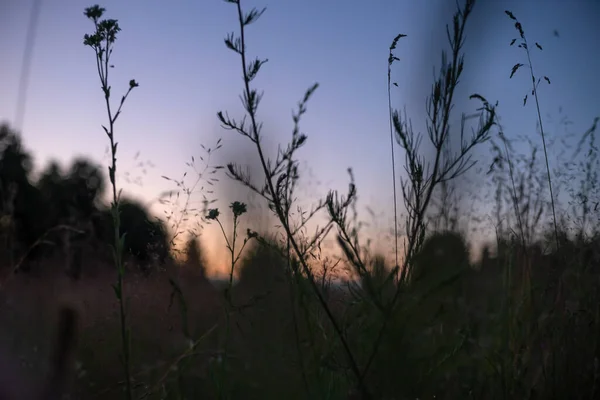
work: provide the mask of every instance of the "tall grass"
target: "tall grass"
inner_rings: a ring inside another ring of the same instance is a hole
[[[84,14],[94,23],[95,33],[85,36],[84,44],[94,50],[109,121],[103,128],[110,142],[114,257],[118,274],[114,290],[119,308],[118,329],[124,369],[122,382],[115,384],[130,399],[238,398],[308,398],[331,399],[435,398],[496,399],[571,398],[592,399],[597,396],[600,376],[600,305],[598,274],[597,172],[598,161],[595,135],[598,119],[583,135],[568,165],[583,170],[583,182],[572,191],[569,213],[577,230],[572,236],[567,222],[559,221],[560,207],[550,168],[547,134],[543,127],[538,89],[543,80],[535,76],[523,25],[507,10],[520,37],[511,41],[526,52],[527,64],[515,64],[509,77],[528,65],[544,153],[530,138],[530,153],[519,155],[509,132],[501,125],[495,104],[476,92],[469,97],[479,103],[475,119],[463,113],[458,130],[453,125],[458,89],[468,60],[463,49],[476,1],[466,0],[458,6],[447,29],[448,44],[426,102],[426,136],[414,132],[409,116],[392,108],[392,68],[400,59],[398,45],[406,35],[398,34],[389,46],[387,80],[393,201],[393,262],[372,251],[363,233],[358,208],[358,191],[351,168],[347,193],[331,191],[308,210],[298,210],[297,189],[300,184],[299,157],[309,138],[299,128],[318,83],[308,87],[293,114],[290,140],[273,155],[266,153],[258,112],[262,95],[252,84],[268,60],[248,55],[249,27],[264,15],[265,9],[244,10],[241,0],[226,0],[236,17],[238,32],[227,35],[223,44],[239,58],[244,117],[236,119],[223,110],[216,115],[224,128],[248,139],[261,166],[259,177],[249,175],[241,165],[212,166],[208,156],[204,167],[197,170],[192,157],[193,183],[163,177],[175,183],[178,212],[166,215],[173,233],[169,240],[173,252],[177,251],[179,236],[193,219],[217,224],[229,255],[228,277],[221,285],[196,282],[182,272],[174,274],[178,259],[165,274],[145,277],[144,285],[157,285],[138,304],[142,312],[153,301],[168,301],[167,314],[177,301],[179,322],[174,323],[162,315],[152,315],[153,324],[173,324],[185,343],[173,346],[148,339],[163,326],[149,324],[131,336],[130,322],[140,317],[126,306],[127,295],[141,287],[133,284],[125,289],[124,241],[119,210],[121,202],[116,176],[117,144],[114,125],[129,94],[139,84],[132,80],[115,113],[110,103],[109,59],[120,28],[116,20],[103,20],[104,9],[98,6],[87,8]],[[495,256],[486,251],[480,262],[472,263],[466,234],[459,232],[456,182],[476,165],[475,150],[489,144],[492,160],[487,176],[495,195]],[[278,219],[273,231],[240,230],[246,203],[230,201],[231,220],[228,226],[211,199],[219,170],[255,193]],[[142,366],[132,355],[132,340],[138,348],[152,352],[151,342],[165,350],[159,366]],[[206,209],[200,211],[190,207],[192,195],[202,193]],[[405,175],[397,182],[397,150],[403,152]],[[220,303],[224,307],[208,317],[203,307]],[[324,220],[311,236],[306,227],[319,217]],[[332,237],[336,253],[325,256],[324,245]],[[403,225],[396,205],[400,193],[405,211]],[[431,160],[424,156],[423,141],[433,149]],[[334,284],[341,269],[350,279]],[[568,185],[578,174],[561,177]],[[197,241],[197,231],[191,228],[190,237]],[[453,147],[455,130],[460,140]],[[102,376],[104,364],[94,372]],[[102,389],[98,396],[114,391]]]
[[[547,181],[549,189],[555,233],[555,237],[557,248],[559,247],[558,236],[558,229],[556,215],[555,203],[547,151],[546,136],[544,130],[539,103],[538,88],[543,79],[535,76],[531,56],[531,50],[524,31],[523,26],[517,19],[511,11],[505,11],[509,18],[515,21],[515,29],[518,31],[520,38],[518,45],[525,53],[527,58],[527,66],[529,70],[531,78],[531,92],[534,97],[540,132],[541,134],[547,173]],[[521,63],[517,63],[512,68],[510,77],[512,78],[519,68],[525,65]],[[536,49],[542,50],[542,46],[537,42],[535,42]],[[543,76],[544,81],[550,85],[550,80],[547,76]],[[528,96],[526,94],[523,100],[523,105],[526,104]],[[512,47],[517,41],[517,39],[513,39],[510,44]]]
[[[243,91],[242,98],[244,108],[250,120],[249,126],[245,126],[243,122],[239,123],[232,119],[225,113],[219,112],[218,117],[225,128],[236,131],[250,140],[255,146],[265,178],[265,189],[256,187],[245,173],[234,164],[228,164],[229,172],[233,178],[241,182],[265,199],[268,203],[270,209],[274,211],[284,231],[290,246],[295,254],[300,265],[295,265],[293,272],[297,274],[302,272],[307,278],[309,283],[341,342],[352,371],[357,381],[357,386],[366,398],[370,397],[368,390],[364,384],[356,359],[335,316],[321,293],[306,258],[306,252],[301,249],[290,223],[289,215],[291,205],[287,199],[290,188],[297,172],[297,167],[293,159],[294,153],[306,142],[306,135],[299,133],[298,126],[301,117],[306,111],[306,104],[319,85],[315,84],[308,89],[298,107],[298,111],[294,116],[295,127],[292,135],[292,139],[286,150],[279,154],[273,163],[265,155],[261,142],[260,124],[257,119],[257,110],[261,97],[257,90],[251,88],[251,83],[267,60],[257,59],[253,61],[247,61],[246,46],[246,27],[257,20],[265,10],[253,9],[247,13],[243,12],[240,1],[227,0],[236,6],[240,32],[239,37],[232,34],[226,37],[225,43],[228,48],[239,55],[243,74]],[[328,199],[329,204],[333,205],[333,194],[329,194]],[[349,198],[354,194],[353,186],[350,187]]]
[[[113,252],[115,264],[117,271],[117,282],[113,287],[115,295],[119,303],[122,347],[122,360],[126,385],[126,398],[130,400],[133,398],[133,392],[131,378],[131,357],[130,350],[131,332],[127,326],[126,301],[123,279],[125,272],[125,267],[123,261],[123,254],[125,234],[121,234],[119,202],[120,202],[120,192],[118,188],[116,179],[117,165],[117,153],[118,143],[115,136],[115,124],[121,113],[122,107],[132,90],[140,85],[134,79],[130,80],[127,92],[122,97],[114,115],[111,106],[111,91],[112,87],[109,83],[109,70],[114,67],[110,61],[117,35],[121,31],[117,20],[112,19],[101,19],[106,9],[96,5],[85,9],[84,15],[94,23],[95,32],[84,36],[84,45],[91,47],[94,51],[97,70],[105,100],[108,122],[108,127],[102,126],[110,142],[111,162],[109,169],[109,177],[112,188],[112,200],[111,207],[114,229],[114,243]]]

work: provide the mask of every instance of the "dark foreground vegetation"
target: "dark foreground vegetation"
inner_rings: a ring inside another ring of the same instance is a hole
[[[332,192],[298,215],[295,195],[299,179],[297,152],[307,141],[298,126],[317,84],[309,88],[294,113],[291,140],[275,155],[264,154],[257,111],[261,97],[251,83],[265,63],[246,54],[246,30],[263,12],[243,10],[239,0],[226,1],[239,18],[239,37],[231,33],[224,42],[241,63],[244,120],[218,112],[223,127],[245,137],[257,152],[263,176],[250,176],[238,165],[194,167],[198,181],[188,189],[184,181],[171,180],[184,205],[162,221],[151,216],[144,204],[121,197],[117,181],[118,115],[139,83],[132,79],[122,99],[108,81],[109,60],[120,29],[116,20],[103,19],[104,9],[96,6],[84,10],[94,29],[83,41],[93,52],[109,117],[103,128],[112,154],[107,181],[104,169],[88,159],[77,159],[65,170],[53,162],[34,180],[31,155],[23,148],[19,134],[4,124],[0,129],[1,260],[0,303],[0,394],[17,399],[46,393],[43,398],[64,398],[191,399],[441,399],[598,399],[600,374],[600,251],[596,133],[596,120],[567,159],[549,160],[542,122],[529,154],[519,155],[508,132],[503,132],[495,104],[475,93],[471,97],[479,114],[470,137],[465,132],[473,121],[463,116],[464,126],[454,123],[454,95],[464,67],[462,48],[474,0],[463,1],[448,28],[449,45],[428,99],[428,135],[415,135],[408,119],[390,108],[390,134],[393,168],[406,174],[389,188],[403,200],[403,211],[391,210],[395,236],[392,258],[370,252],[356,213],[357,191],[351,172],[348,193]],[[471,257],[467,234],[461,226],[456,194],[474,165],[474,149],[488,146],[493,160],[486,176],[492,185],[494,238],[477,262]],[[187,202],[201,181],[215,182],[222,172],[259,195],[278,220],[271,232],[246,230],[247,205],[232,198],[228,210],[210,209],[212,192],[205,192],[205,211],[190,210]],[[218,225],[230,256],[229,276],[220,281],[208,279],[200,232],[186,222]],[[542,50],[539,43],[529,44],[521,23],[508,10],[504,17],[515,26],[515,40],[506,40],[521,51],[528,63],[517,63],[509,74],[530,73],[534,87],[524,89],[535,103],[548,78],[534,76],[530,52]],[[405,35],[398,35],[389,48],[388,90],[391,104],[392,68]],[[321,244],[333,237],[339,251],[324,253]],[[434,149],[431,160],[422,156],[421,140]],[[552,162],[564,166],[562,175],[551,171]],[[319,216],[320,229],[306,229]],[[568,196],[561,202],[556,194],[560,187]],[[399,149],[404,163],[395,165]],[[461,142],[449,144],[456,135]]]

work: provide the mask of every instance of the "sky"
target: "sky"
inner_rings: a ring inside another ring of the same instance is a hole
[[[382,226],[389,226],[392,207],[390,144],[387,96],[387,59],[390,42],[399,33],[405,34],[394,53],[402,60],[394,65],[392,100],[394,108],[406,108],[416,131],[425,132],[425,99],[431,89],[434,68],[439,68],[440,50],[447,47],[445,24],[450,22],[456,2],[446,0],[408,1],[403,0],[341,1],[242,0],[243,8],[268,8],[259,21],[247,28],[248,55],[268,59],[254,85],[265,92],[258,115],[264,123],[263,132],[269,151],[288,141],[292,130],[291,113],[310,84],[320,83],[301,125],[309,140],[300,155],[307,178],[303,192],[314,197],[331,189],[347,189],[347,167],[354,169],[361,204],[379,212]],[[161,177],[180,178],[186,170],[186,161],[204,155],[201,145],[212,146],[221,137],[224,147],[214,154],[214,163],[222,164],[231,161],[256,165],[256,155],[245,138],[221,128],[215,113],[225,109],[233,116],[242,116],[239,98],[242,86],[239,58],[222,43],[227,33],[238,30],[235,6],[219,0],[181,0],[168,2],[155,0],[104,1],[98,3],[107,10],[105,18],[117,18],[122,29],[115,47],[110,80],[114,93],[124,93],[132,77],[141,84],[130,96],[115,129],[119,144],[120,182],[127,194],[148,201],[174,186]],[[600,112],[600,81],[595,72],[600,70],[598,17],[600,2],[591,0],[555,1],[479,0],[467,27],[465,70],[457,94],[456,111],[471,113],[480,105],[467,99],[474,91],[499,104],[498,110],[507,135],[527,135],[537,140],[535,104],[521,105],[530,81],[524,72],[509,80],[511,66],[523,61],[524,53],[508,44],[517,32],[503,10],[511,10],[522,22],[529,42],[539,42],[545,50],[532,52],[535,74],[548,76],[552,83],[540,89],[540,104],[546,130],[559,134],[562,128],[555,123],[559,109],[574,122],[570,129],[576,133],[585,131]],[[83,34],[92,32],[93,24],[83,16],[84,8],[93,4],[74,0],[41,0],[21,133],[27,148],[33,152],[38,170],[54,158],[66,164],[76,156],[85,156],[107,165],[107,139],[100,126],[107,121],[92,49],[83,45]],[[14,124],[27,30],[34,0],[0,0],[0,119]],[[224,177],[214,191],[221,207],[244,196],[238,186]],[[485,156],[490,148],[482,147],[478,154]],[[396,147],[398,158],[403,161],[401,148]],[[162,212],[155,203],[154,212]]]

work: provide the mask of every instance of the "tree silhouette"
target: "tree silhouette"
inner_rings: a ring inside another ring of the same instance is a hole
[[[31,155],[26,152],[22,145],[21,138],[17,132],[13,130],[6,124],[0,125],[0,150],[1,154],[0,163],[0,177],[4,187],[8,187],[7,183],[12,182],[19,184],[29,183],[29,175],[33,167],[32,159]]]
[[[459,233],[448,231],[433,234],[425,241],[422,248],[419,253],[415,258],[415,263],[412,272],[412,281],[416,283],[419,281],[426,281],[443,279],[447,280],[460,273],[470,266],[469,261],[469,252],[465,240]]]
[[[412,273],[411,282],[412,290],[420,299],[419,313],[425,324],[436,326],[442,335],[453,327],[460,326],[464,321],[465,314],[463,306],[466,300],[467,291],[472,270],[470,266],[468,246],[462,235],[456,232],[447,231],[445,232],[435,233],[426,240],[416,258]]]
[[[22,253],[38,239],[43,233],[43,226],[40,222],[45,214],[45,207],[39,190],[31,184],[29,176],[33,166],[32,158],[22,145],[21,137],[6,124],[1,124],[0,129],[0,185],[2,201],[0,205],[2,214],[10,213],[12,217],[12,223],[14,236],[18,249]],[[8,205],[8,200],[13,203]]]
[[[46,207],[45,217],[41,222],[47,232],[55,227],[69,222],[69,217],[71,212],[70,205],[71,200],[67,182],[58,162],[52,161],[42,173],[37,183],[37,187],[40,192]],[[53,233],[49,238],[56,246],[62,239],[58,233]],[[44,246],[44,254],[48,255],[52,254],[55,247]]]
[[[261,240],[253,243],[247,247],[245,255],[240,263],[239,274],[240,285],[245,287],[250,288],[258,293],[270,290],[277,286],[281,286],[286,280],[285,276],[287,265],[284,257],[285,251],[275,238],[267,234],[260,236]]]
[[[185,267],[195,273],[199,274],[203,277],[206,277],[206,262],[201,245],[201,243],[196,235],[190,235],[186,244],[185,251]]]
[[[120,203],[120,216],[121,222],[120,226],[121,230],[120,235],[126,233],[124,247],[125,253],[133,256],[135,260],[139,262],[142,270],[148,271],[151,261],[155,260],[161,264],[164,264],[170,256],[169,251],[168,239],[166,230],[162,222],[158,220],[152,220],[144,206],[138,202],[128,199],[122,199]],[[114,233],[110,209],[103,211],[102,224],[103,226],[99,234],[101,238],[109,243],[113,243]]]
[[[99,212],[100,198],[104,191],[105,183],[100,167],[89,160],[82,158],[77,158],[72,163],[67,172],[63,172],[58,162],[52,161],[41,174],[37,184],[46,208],[45,216],[40,222],[47,233],[44,244],[51,242],[52,246],[43,246],[44,255],[48,256],[56,253],[56,249],[62,249],[62,254],[67,268],[73,276],[79,276],[83,253],[89,253],[92,247],[98,248],[97,236],[93,220]],[[54,230],[60,226],[67,226],[73,229],[66,229]]]
[[[26,254],[28,260],[50,255],[58,246],[45,246],[47,242],[62,247],[67,267],[77,264],[76,269],[80,268],[81,260],[91,248],[108,250],[107,243],[113,243],[114,235],[111,212],[101,201],[106,187],[106,182],[100,166],[88,159],[81,157],[75,159],[66,171],[62,170],[58,162],[52,161],[42,172],[34,185],[30,178],[33,167],[32,156],[24,149],[20,136],[5,123],[0,128],[0,201],[0,214],[2,218],[3,237],[9,236],[13,252],[11,262]],[[170,255],[166,230],[161,222],[152,219],[142,204],[126,199],[121,206],[121,233],[127,232],[124,249],[147,269],[153,259],[163,264]],[[73,229],[54,229],[65,225]],[[77,275],[82,271],[67,271]],[[21,267],[27,270],[27,262]]]
[[[82,158],[78,158],[72,163],[67,178],[70,194],[72,194],[72,205],[81,218],[90,218],[92,214],[96,211],[100,198],[104,193],[106,186],[104,177],[100,166],[94,164],[90,161]]]
[[[393,276],[390,276],[391,270],[387,265],[385,258],[382,254],[376,254],[368,261],[367,271],[368,273],[360,275],[360,281],[362,289],[371,296],[375,296],[375,300],[381,305],[386,304],[393,296],[395,290],[395,286]]]

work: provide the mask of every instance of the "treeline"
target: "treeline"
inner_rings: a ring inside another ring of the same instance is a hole
[[[114,243],[114,230],[110,206],[104,199],[107,186],[103,167],[86,158],[75,158],[65,170],[55,161],[51,162],[42,170],[37,179],[33,179],[33,156],[24,148],[20,135],[7,124],[1,124],[0,129],[0,214],[2,222],[0,233],[2,240],[0,255],[2,264],[21,270],[29,270],[34,262],[60,256],[79,258],[92,255],[101,260],[109,260],[111,256],[110,244]],[[130,259],[142,269],[146,270],[152,266],[163,265],[170,259],[168,231],[161,221],[151,216],[143,204],[124,197],[120,203],[121,231],[128,233],[125,237],[125,250]]]

